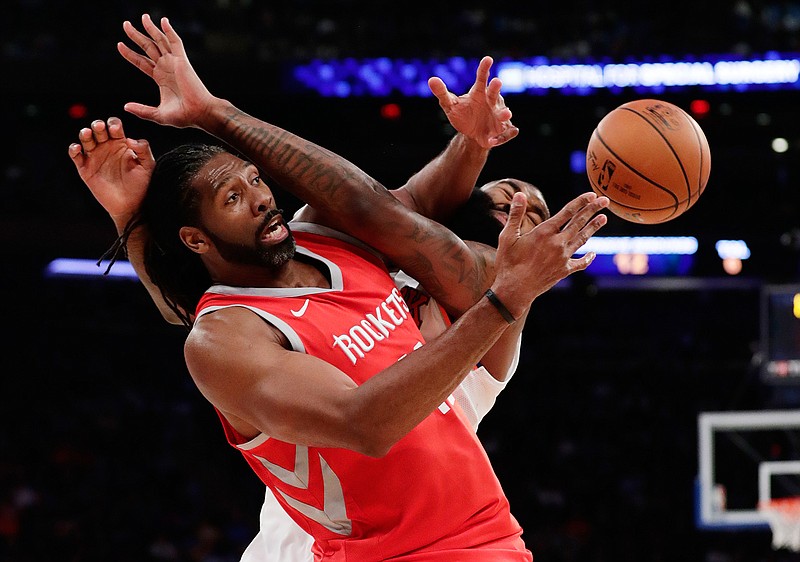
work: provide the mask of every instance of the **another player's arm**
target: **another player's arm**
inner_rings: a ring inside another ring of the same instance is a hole
[[[78,142],[70,144],[68,152],[80,176],[93,195],[110,216],[120,237],[137,214],[146,191],[156,163],[147,140],[136,140],[126,137],[120,119],[111,116],[107,123],[101,120],[94,120],[89,127],[79,130]],[[180,320],[164,300],[159,289],[150,280],[144,265],[144,247],[149,236],[144,226],[140,225],[131,230],[127,237],[127,258],[162,315],[171,324],[181,324]]]
[[[449,143],[445,150],[413,176],[401,187],[390,192],[407,207],[437,222],[442,222],[448,218],[454,210],[467,201],[487,160],[489,151],[463,135],[457,134]]]
[[[459,133],[452,138],[443,152],[429,162],[400,188],[393,189],[389,192],[408,208],[424,216],[440,222],[446,220],[458,206],[467,201],[487,160],[489,150],[482,147],[476,142]],[[298,220],[329,225],[332,221],[323,209],[306,205],[294,216]]]
[[[430,88],[457,134],[441,154],[408,180],[406,184],[392,193],[408,206],[423,215],[440,222],[448,218],[452,212],[468,199],[486,162],[490,149],[517,137],[518,130],[510,121],[512,115],[500,94],[502,83],[498,78],[488,79],[493,59],[487,56],[482,58],[477,68],[475,81],[467,93],[458,97],[449,91],[441,78],[433,77],[428,80]]]
[[[489,57],[484,57],[477,68],[475,82],[467,93],[460,96],[451,93],[440,78],[432,77],[429,81],[431,89],[452,126],[457,132],[444,150],[399,188],[390,192],[409,208],[438,222],[443,222],[462,204],[469,198],[486,162],[490,149],[517,137],[518,129],[510,123],[511,112],[506,106],[500,94],[502,83],[497,77],[489,81],[489,73],[493,60]],[[315,208],[306,206],[296,215],[298,219],[308,222],[326,222]]]
[[[530,310],[526,310],[522,316],[502,334],[480,359],[480,363],[484,366],[491,376],[501,382],[505,381],[517,354],[520,339]],[[494,281],[496,249],[478,242],[466,241],[467,245],[475,252],[480,254],[486,266],[486,275],[488,282]],[[465,311],[461,310],[450,314],[451,318],[457,318]]]
[[[163,33],[145,14],[142,21],[149,37],[138,31],[128,22],[124,23],[125,33],[146,52],[142,56],[120,42],[119,49],[122,55],[159,85],[161,96],[158,108],[130,102],[124,108],[135,115],[164,125],[200,128],[231,145],[276,179],[282,187],[313,206],[325,209],[336,221],[332,226],[363,240],[374,247],[415,278],[440,302],[455,309],[464,309],[481,300],[486,281],[485,263],[448,229],[406,208],[380,184],[352,163],[317,145],[245,113],[226,100],[212,96],[189,63],[181,40],[166,18],[162,18]],[[510,231],[507,224],[498,249],[497,272],[492,286],[514,317],[521,317],[534,298],[574,271],[585,269],[594,257],[590,254],[578,259],[570,258],[605,222],[604,214],[593,218],[609,201],[590,192],[576,198],[552,218],[523,235],[518,227],[526,200],[522,193],[515,196],[518,219],[515,230]]]
[[[165,301],[159,288],[151,281],[144,264],[144,249],[150,237],[146,227],[142,225],[138,225],[127,235],[126,250],[127,258],[161,315],[167,323],[175,325],[184,325],[181,320]],[[118,233],[122,235],[122,230],[118,227]]]

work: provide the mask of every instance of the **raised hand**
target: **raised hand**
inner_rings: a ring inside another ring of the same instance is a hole
[[[606,215],[597,213],[608,206],[608,197],[599,197],[592,191],[579,196],[568,203],[557,213],[528,232],[522,233],[521,226],[526,207],[526,196],[521,193],[515,193],[511,203],[508,221],[500,235],[496,260],[497,272],[493,288],[516,318],[520,317],[534,299],[571,274],[587,268],[595,257],[592,252],[577,258],[572,257],[607,221]]]
[[[138,211],[146,192],[155,164],[153,154],[147,141],[130,139],[125,136],[121,120],[112,116],[106,121],[94,120],[89,127],[80,130],[77,143],[72,143],[69,147],[68,152],[81,178],[101,205],[109,214],[118,228],[124,227],[130,218]]]
[[[133,102],[125,104],[125,110],[141,118],[165,125],[169,125],[180,128],[198,126],[198,122],[208,111],[210,106],[217,98],[211,95],[189,62],[181,39],[170,24],[167,18],[161,18],[161,30],[146,13],[142,18],[143,27],[147,34],[140,32],[129,21],[123,22],[123,28],[128,37],[142,50],[144,54],[138,53],[122,42],[118,43],[118,50],[123,57],[156,82],[160,92],[160,102],[158,107],[149,106]]]
[[[428,81],[429,87],[438,100],[440,105],[451,124],[458,132],[475,141],[483,148],[491,148],[502,144],[516,137],[519,131],[510,121],[512,114],[500,94],[502,83],[497,76],[488,82],[489,72],[494,60],[487,55],[480,62],[477,70],[475,83],[465,95],[457,96],[449,91],[441,78],[432,76]]]

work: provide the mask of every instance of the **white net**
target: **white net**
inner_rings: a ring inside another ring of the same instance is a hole
[[[784,548],[800,553],[800,497],[774,499],[760,503],[758,510],[766,517],[772,532],[772,546],[774,550]]]

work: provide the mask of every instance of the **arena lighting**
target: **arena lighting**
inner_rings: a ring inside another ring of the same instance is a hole
[[[398,120],[401,116],[401,109],[399,105],[395,103],[388,103],[383,105],[380,109],[380,113],[382,118],[389,120]]]
[[[760,89],[800,89],[800,55],[771,52],[760,58],[742,59],[710,55],[690,60],[678,60],[665,55],[653,61],[600,62],[588,61],[582,63],[562,64],[543,57],[515,60],[496,59],[493,70],[503,81],[505,93],[540,95],[555,91],[569,95],[589,95],[602,91],[620,92],[629,87],[640,93],[661,93],[668,89],[696,88],[708,91],[742,91]],[[285,86],[289,91],[310,90],[327,97],[372,96],[380,97],[395,93],[410,97],[431,97],[427,82],[430,76],[440,76],[452,91],[467,91],[474,81],[474,73],[479,61],[456,57],[442,60],[400,59],[379,58],[375,59],[316,60],[290,68]]]
[[[742,240],[718,240],[715,245],[718,255],[721,259],[730,258],[735,258],[744,260],[749,258],[751,254],[750,250],[746,243]]]
[[[690,236],[635,236],[629,237],[595,236],[577,250],[576,255],[581,255],[591,251],[598,255],[589,271],[599,275],[615,275],[631,273],[641,270],[641,259],[637,256],[646,256],[649,271],[643,272],[652,275],[685,275],[691,267],[693,254],[697,251],[697,239]],[[44,268],[44,276],[50,278],[78,278],[103,277],[108,267],[108,261],[102,261],[99,266],[96,260],[72,258],[56,258]],[[117,260],[105,278],[139,280],[132,266],[127,260]]]
[[[689,108],[693,115],[697,118],[701,119],[707,116],[710,111],[710,103],[706,100],[699,99],[695,99],[690,102]]]
[[[696,62],[671,62],[579,65],[557,65],[516,62],[498,64],[498,75],[503,81],[505,92],[522,92],[532,90],[573,90],[580,94],[582,90],[634,88],[650,91],[661,91],[665,88],[674,87],[700,86],[715,90],[746,89],[751,86],[778,85],[789,85],[793,88],[800,88],[800,59],[789,59],[700,61]]]
[[[88,114],[88,109],[86,105],[82,103],[76,103],[71,105],[68,109],[69,116],[73,119],[84,119]]]
[[[689,273],[694,262],[693,257],[698,248],[698,240],[693,237],[609,237],[595,236],[577,250],[576,255],[582,255],[590,251],[595,252],[596,258],[586,271],[590,274],[602,276],[633,275],[683,276]]]
[[[58,258],[51,261],[46,267],[44,273],[45,277],[53,278],[70,277],[102,277],[108,268],[109,262],[104,260],[98,265],[96,260],[65,258]],[[134,269],[128,261],[118,259],[105,277],[129,279],[138,279]]]
[[[577,250],[576,255],[582,255],[591,251],[599,255],[632,254],[661,255],[692,255],[696,253],[699,244],[695,237],[609,237],[595,236]]]
[[[750,257],[750,250],[747,245],[743,240],[718,240],[715,245],[718,255],[722,261],[723,270],[730,275],[738,275],[743,269],[743,261]]]
[[[784,138],[778,137],[773,139],[771,143],[771,147],[774,152],[779,153],[784,153],[788,150],[789,146],[788,141]]]
[[[575,150],[570,153],[570,168],[573,174],[586,174],[586,150]]]
[[[609,237],[595,236],[577,250],[576,255],[582,255],[590,251],[596,252],[597,258],[590,268],[594,273],[619,275],[620,269],[614,262],[635,264],[639,262],[639,257],[626,258],[626,256],[646,256],[649,264],[648,274],[655,275],[686,274],[692,264],[692,256],[696,253],[698,245],[697,239],[693,237]],[[108,267],[108,261],[102,261],[99,266],[94,259],[58,258],[53,260],[45,267],[44,276],[50,278],[78,278],[103,277]],[[117,260],[106,277],[137,280],[137,274],[129,262],[125,260]]]

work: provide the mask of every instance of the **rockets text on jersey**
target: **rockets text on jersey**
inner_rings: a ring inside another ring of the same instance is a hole
[[[374,313],[366,313],[364,318],[350,328],[346,333],[333,335],[333,346],[340,349],[354,365],[370,351],[375,347],[376,343],[388,338],[394,330],[409,318],[409,309],[398,289],[394,288],[391,293],[380,305],[376,306]]]

